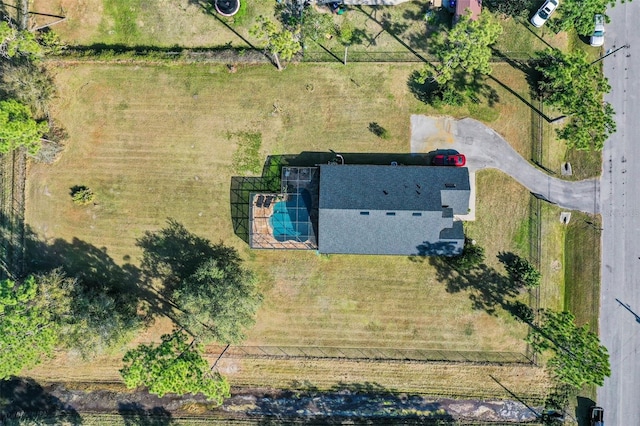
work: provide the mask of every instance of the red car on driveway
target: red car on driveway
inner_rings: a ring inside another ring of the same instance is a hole
[[[432,159],[432,164],[438,166],[447,166],[464,167],[466,163],[466,157],[462,154],[438,154]]]

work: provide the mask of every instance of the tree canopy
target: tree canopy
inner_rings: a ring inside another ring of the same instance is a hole
[[[314,7],[305,8],[301,24],[301,35],[305,41],[308,39],[316,41],[324,37],[329,34],[333,34],[335,32],[333,20],[332,16],[329,14],[317,12]]]
[[[33,119],[29,107],[15,100],[11,99],[9,100],[0,101],[0,153],[4,154],[10,152],[19,147],[25,147],[30,155],[36,155],[40,148],[40,140],[45,132],[49,129],[46,122],[37,122]]]
[[[587,324],[580,327],[576,326],[574,316],[568,312],[556,312],[549,310],[542,310],[539,322],[533,326],[527,339],[535,351],[541,351],[550,350],[554,352],[548,363],[553,373],[560,382],[566,383],[578,388],[586,384],[591,384],[601,386],[605,380],[611,373],[607,349],[601,345],[598,336],[590,331]]]
[[[174,293],[174,302],[180,307],[181,311],[178,315],[178,320],[190,332],[206,342],[214,341],[224,343],[238,343],[245,338],[244,331],[255,324],[255,314],[263,298],[258,292],[255,278],[251,272],[241,267],[239,258],[234,249],[218,246],[219,251],[228,251],[227,256],[216,256],[203,263],[193,275],[184,280]]]
[[[436,34],[431,41],[431,53],[437,58],[437,64],[427,64],[420,72],[420,78],[422,83],[430,80],[442,85],[462,75],[490,74],[491,70],[489,63],[492,54],[490,46],[494,44],[502,32],[502,28],[488,11],[483,11],[476,20],[472,20],[470,14],[463,15],[451,30]]]
[[[254,324],[256,312],[262,300],[254,275],[242,265],[242,261],[236,249],[220,243],[215,244],[190,232],[182,224],[170,219],[166,228],[155,232],[148,232],[137,243],[143,250],[142,267],[145,274],[163,280],[165,294],[175,305],[178,309],[175,314],[177,320],[190,334],[204,342],[236,343],[244,338],[244,331]]]
[[[594,14],[604,14],[607,8],[615,6],[617,0],[562,0],[561,5],[558,9],[557,13],[552,18],[550,24],[557,29],[566,31],[575,30],[579,35],[586,36],[590,36],[594,30]]]
[[[466,272],[478,267],[485,261],[485,252],[484,248],[476,244],[475,241],[469,238],[465,237],[464,247],[462,252],[459,256],[447,257],[443,258],[445,262],[459,272]]]
[[[0,360],[0,381],[14,375],[19,375],[23,369],[35,366],[44,358],[51,356],[58,340],[59,330],[58,324],[52,320],[52,315],[44,305],[36,303],[38,292],[36,279],[32,275],[19,284],[9,279],[0,281]]]
[[[18,56],[22,56],[31,59],[41,58],[44,53],[44,49],[39,43],[34,33],[26,30],[19,30],[8,22],[4,21],[0,21],[0,56],[7,58],[13,58]]]
[[[556,107],[564,114],[570,117],[570,121],[564,128],[557,130],[558,136],[565,140],[568,146],[579,150],[602,149],[606,140],[616,129],[614,118],[615,113],[611,105],[603,101],[604,94],[609,92],[610,88],[608,81],[599,68],[587,61],[586,53],[580,50],[565,54],[557,49],[549,49],[543,52],[538,52],[532,64],[539,74],[537,90],[545,102]]]
[[[123,358],[124,366],[120,371],[127,387],[134,388],[141,386],[146,386],[150,393],[156,394],[161,397],[167,393],[174,393],[180,395],[202,393],[210,400],[220,404],[230,395],[230,386],[227,380],[217,373],[210,372],[208,363],[201,355],[202,349],[193,341],[187,344],[187,337],[182,331],[176,330],[172,334],[162,335],[160,344],[140,345],[136,348],[128,351]]]
[[[503,264],[507,273],[512,281],[518,285],[530,288],[536,287],[540,285],[541,273],[527,260],[513,253],[501,253],[497,256]]]
[[[501,0],[487,0],[482,3],[482,5],[492,12],[513,17],[514,18],[520,18],[524,20],[528,19],[531,13],[531,11],[538,2],[534,0],[511,0],[507,1]]]
[[[299,39],[299,29],[295,32],[282,28],[278,28],[277,24],[271,20],[261,15],[257,19],[257,23],[249,32],[254,36],[267,42],[266,49],[270,51],[274,58],[278,70],[283,70],[280,59],[287,61],[291,59],[294,55],[300,51],[301,47]]]

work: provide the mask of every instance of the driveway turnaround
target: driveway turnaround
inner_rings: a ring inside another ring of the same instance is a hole
[[[523,158],[495,131],[476,120],[467,118],[460,120],[444,117],[429,117],[421,115],[411,115],[412,134],[411,139],[411,153],[424,153],[439,150],[452,149],[464,154],[467,159],[467,165],[472,173],[480,169],[489,168],[499,169],[516,180],[537,197],[566,209],[583,211],[587,213],[596,214],[600,212],[600,186],[599,179],[591,179],[580,181],[568,181],[552,177]]]
[[[640,146],[638,139],[640,132],[640,33],[637,28],[640,11],[640,2],[626,2],[606,11],[612,22],[606,26],[605,45],[603,51],[613,52],[602,60],[603,69],[612,89],[606,100],[611,103],[616,113],[617,131],[605,144],[603,152],[603,168],[601,190],[601,201],[603,225],[602,242],[600,325],[601,342],[609,349],[612,374],[598,390],[597,404],[604,408],[605,425],[640,425],[640,290],[640,200]]]

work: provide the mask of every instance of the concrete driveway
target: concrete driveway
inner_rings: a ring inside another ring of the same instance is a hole
[[[466,155],[467,165],[472,173],[480,169],[489,168],[499,169],[513,178],[533,193],[565,209],[576,210],[594,214],[600,212],[600,187],[599,178],[580,181],[568,181],[552,177],[523,158],[495,131],[476,120],[468,118],[457,120],[447,117],[431,117],[420,115],[411,115],[411,153],[425,153],[441,149],[452,149]]]

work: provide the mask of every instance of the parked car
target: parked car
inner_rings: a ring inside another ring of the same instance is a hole
[[[604,411],[602,407],[601,407],[593,406],[595,407],[591,407],[590,425],[593,426],[604,426],[604,422],[603,417]]]
[[[602,46],[604,43],[604,33],[605,35],[604,22],[605,22],[604,15],[600,14],[596,14],[594,18],[595,23],[595,27],[594,32],[591,36],[590,41],[590,45],[596,47]]]
[[[452,166],[461,167],[465,166],[466,162],[466,157],[462,154],[438,154],[432,159],[432,164],[438,166]]]
[[[559,4],[557,0],[546,0],[545,2],[538,10],[531,19],[531,24],[536,27],[540,27],[544,25],[551,15],[557,8]]]

